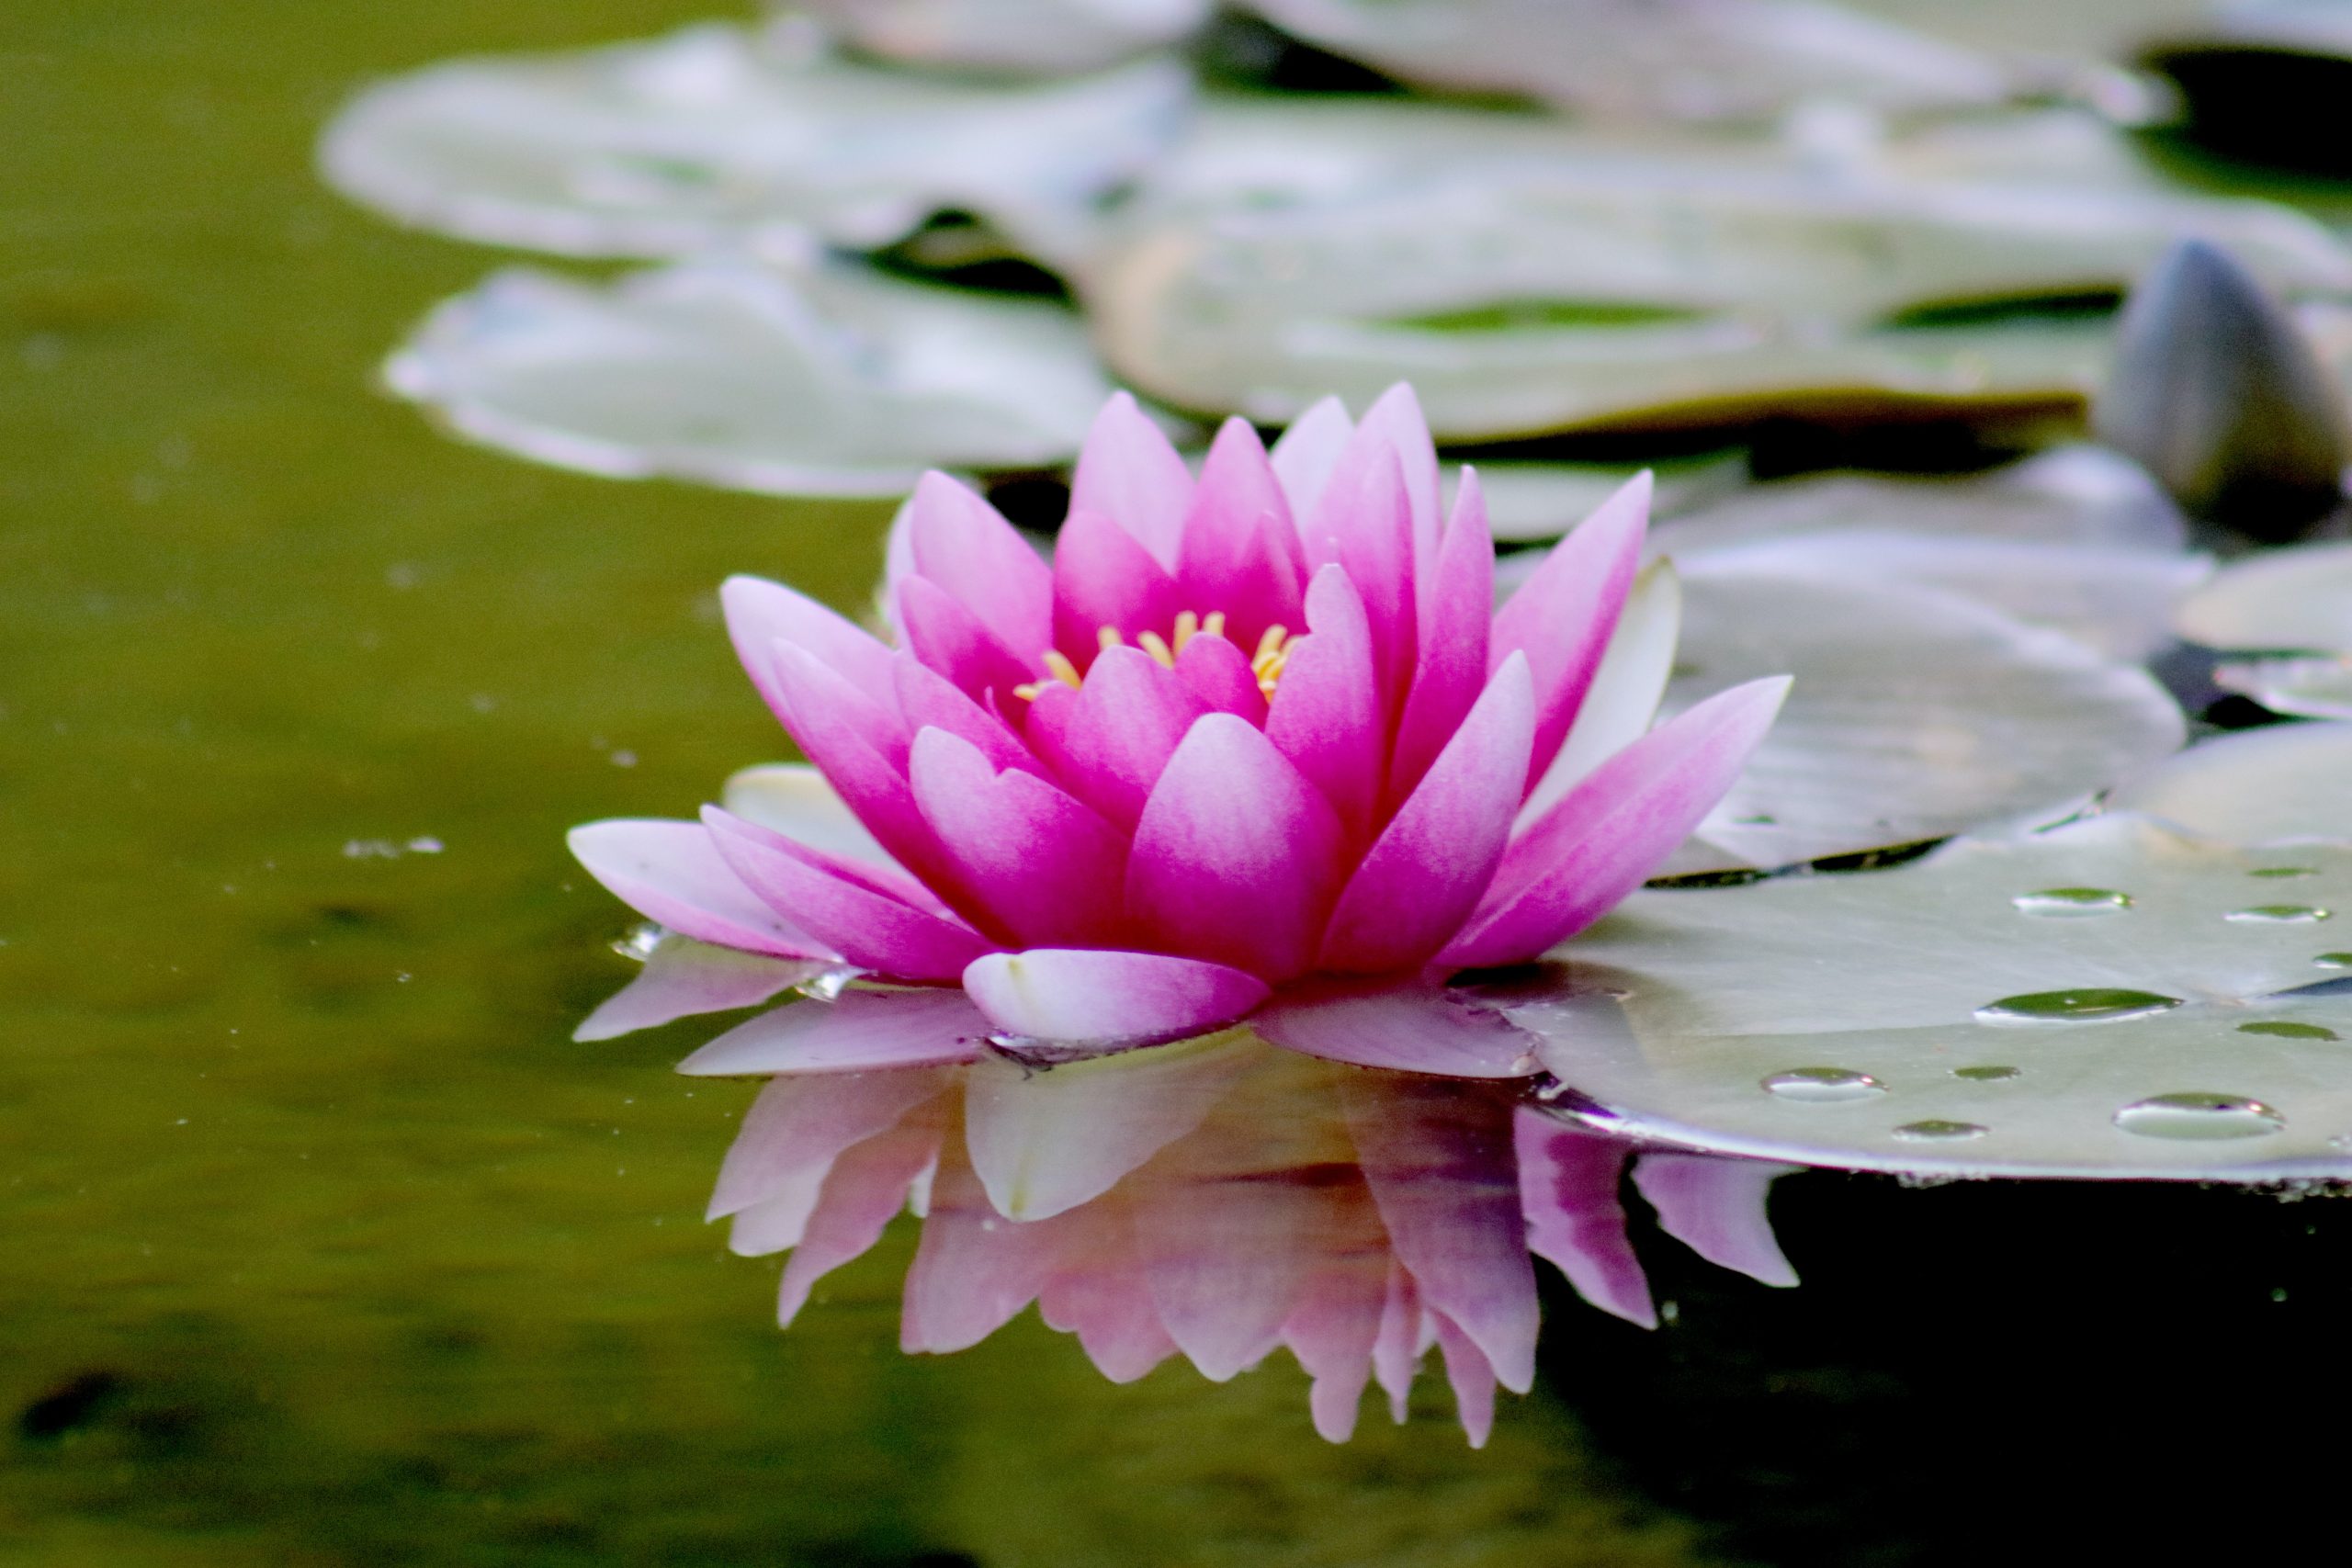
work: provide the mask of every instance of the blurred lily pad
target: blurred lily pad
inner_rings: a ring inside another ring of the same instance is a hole
[[[2116,790],[2107,801],[2110,809],[2138,812],[2188,831],[2249,845],[2318,840],[2352,841],[2352,790],[2345,786],[2352,773],[2352,723],[2313,723],[2268,726],[2206,739]]]
[[[1102,68],[1145,50],[1176,43],[1208,19],[1209,0],[804,0],[805,8],[862,52],[898,62],[1027,73],[1074,73]]]
[[[2287,854],[2183,836],[2143,818],[2109,815],[2029,837],[1962,840],[1917,863],[1877,874],[1789,878],[1747,887],[1644,892],[1568,949],[1566,975],[1502,993],[1515,1021],[1544,1035],[1546,1068],[1591,1104],[1582,1113],[1616,1130],[1721,1152],[1907,1174],[2069,1176],[2257,1180],[2352,1177],[2352,994],[2336,983],[2352,963],[2330,921],[2352,905],[2352,845],[2306,844]]]
[[[2222,664],[2214,672],[2217,683],[2245,694],[2279,714],[2324,718],[2352,718],[2352,545],[2332,542],[2261,552],[2230,564],[2180,606],[2177,622],[2181,637],[2209,648],[2259,656]]]
[[[1329,391],[1361,403],[1399,377],[1412,379],[1441,436],[1478,440],[1574,429],[1716,425],[1777,412],[2077,404],[2101,380],[2120,291],[2180,231],[2212,235],[2290,294],[2352,288],[2352,262],[2324,229],[2280,208],[2168,196],[2137,184],[1902,177],[1895,155],[1842,164],[1783,147],[1582,130],[1537,118],[1362,101],[1220,103],[1106,230],[1078,275],[1098,344],[1116,373],[1174,405],[1283,422]]]
[[[1251,7],[1295,36],[1408,82],[1447,89],[1521,95],[1591,114],[1621,118],[1759,119],[1811,96],[1830,96],[1875,107],[1914,110],[1984,105],[2001,99],[2007,85],[1995,62],[1968,49],[1839,6],[1793,0],[1670,0],[1630,6],[1618,0],[1251,0]]]
[[[1682,562],[1686,606],[1676,669],[1663,709],[1669,714],[1760,673],[1789,672],[1796,678],[1787,704],[1737,784],[1670,863],[1668,874],[1778,866],[1931,840],[2022,817],[2052,820],[2116,781],[2140,773],[2180,747],[2186,729],[2179,709],[2145,671],[1954,594],[1901,582],[1793,572],[1694,558]]]
[[[885,247],[945,209],[979,214],[1042,258],[1069,252],[1093,202],[1154,157],[1178,130],[1193,92],[1189,73],[1174,60],[1147,59],[1103,74],[1034,85],[990,84],[866,66],[829,55],[798,17],[759,29],[707,23],[663,38],[568,54],[457,61],[383,82],[361,93],[331,123],[319,152],[325,176],[347,196],[409,223],[479,241],[573,254],[663,257],[787,230],[859,250]]]
[[[386,367],[387,381],[401,394],[432,408],[467,437],[553,465],[615,477],[668,476],[783,495],[890,495],[905,492],[927,467],[1012,469],[1047,466],[1073,456],[1109,389],[1072,315],[1053,302],[985,295],[903,281],[846,260],[787,261],[722,255],[625,277],[611,285],[579,283],[528,269],[510,269],[437,308]]]

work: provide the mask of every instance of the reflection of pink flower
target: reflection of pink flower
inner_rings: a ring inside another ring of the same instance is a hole
[[[780,1317],[790,1323],[823,1274],[866,1251],[910,1200],[923,1215],[922,1241],[906,1283],[901,1343],[910,1352],[969,1348],[1035,1302],[1049,1325],[1075,1335],[1104,1374],[1125,1382],[1179,1353],[1220,1382],[1286,1346],[1312,1378],[1316,1427],[1335,1442],[1350,1435],[1365,1386],[1377,1380],[1397,1417],[1425,1352],[1438,1349],[1473,1443],[1485,1441],[1498,1385],[1524,1393],[1532,1378],[1538,1311],[1531,1252],[1557,1263],[1589,1301],[1637,1322],[1653,1322],[1647,1286],[1626,1237],[1618,1189],[1632,1145],[1560,1125],[1495,1086],[1333,1066],[1231,1037],[1107,1056],[1035,1073],[995,1056],[970,1067],[783,1077],[762,1092],[727,1159],[710,1209],[732,1218],[738,1252],[793,1251],[781,1280]],[[1763,1192],[1784,1167],[1676,1154],[1648,1154],[1634,1178],[1667,1228],[1716,1260],[1779,1283],[1792,1282],[1764,1221]]]
[[[609,887],[656,921],[709,942],[789,958],[825,958],[897,982],[963,988],[993,1032],[1028,1038],[1138,1042],[1196,1033],[1253,1014],[1267,1037],[1302,1049],[1444,1071],[1511,1072],[1520,1056],[1434,986],[1453,970],[1528,961],[1589,923],[1645,880],[1726,790],[1776,710],[1785,682],[1759,682],[1723,694],[1648,734],[1649,701],[1589,700],[1638,567],[1649,484],[1637,479],[1567,537],[1499,613],[1492,610],[1493,550],[1474,473],[1442,520],[1435,452],[1409,391],[1397,388],[1352,427],[1334,402],[1311,412],[1267,455],[1248,424],[1227,422],[1195,483],[1168,443],[1124,395],[1106,407],[1087,445],[1050,568],[986,502],[944,475],[927,475],[910,504],[888,587],[898,650],[787,588],[738,578],[725,591],[730,633],[755,684],[884,854],[856,856],[710,807],[697,823],[605,822],[574,832],[574,852]],[[1546,779],[1566,748],[1581,777]]]

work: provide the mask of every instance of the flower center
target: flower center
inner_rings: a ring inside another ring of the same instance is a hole
[[[1195,636],[1224,637],[1226,623],[1224,612],[1212,612],[1204,617],[1190,610],[1179,613],[1168,638],[1148,630],[1137,634],[1136,646],[1162,666],[1173,671],[1178,658]],[[1266,628],[1250,660],[1250,668],[1261,693],[1271,701],[1295,641],[1283,626],[1277,625]],[[1057,649],[1046,649],[1040,659],[1052,678],[1075,690],[1082,687],[1083,675],[1074,663]],[[1098,628],[1097,642],[1102,652],[1125,645],[1124,636],[1117,628],[1107,625]],[[1038,682],[1014,687],[1015,696],[1032,702],[1051,682]]]

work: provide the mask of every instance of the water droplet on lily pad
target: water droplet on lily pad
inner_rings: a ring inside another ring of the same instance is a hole
[[[2300,1040],[2335,1041],[2342,1037],[2335,1031],[2319,1025],[2286,1021],[2261,1021],[2239,1024],[2238,1032]]]
[[[1951,1076],[1971,1082],[1996,1082],[2015,1079],[2020,1076],[2020,1069],[2013,1066],[1998,1065],[1986,1065],[1953,1068]]]
[[[2135,989],[2090,987],[2017,995],[1998,999],[1977,1009],[1974,1015],[1980,1022],[1998,1024],[2031,1024],[2115,1021],[2153,1016],[2182,1005],[2181,998]]]
[[[1842,1068],[1812,1066],[1774,1074],[1762,1080],[1762,1087],[1777,1096],[1806,1103],[1838,1103],[1867,1100],[1886,1092],[1884,1085],[1863,1072]]]
[[[2352,969],[2352,953],[2337,952],[2320,954],[2313,961],[2316,966],[2334,969]]]
[[[1966,1141],[1984,1136],[1990,1131],[1985,1126],[1973,1122],[1931,1119],[1906,1123],[1892,1129],[1892,1136],[1906,1141],[1944,1142]]]
[[[2316,868],[2300,866],[2285,865],[2252,869],[2248,874],[2254,877],[2270,879],[2288,879],[2306,877],[2317,874]]]
[[[2312,923],[2331,918],[2332,911],[2319,907],[2297,905],[2264,905],[2232,910],[2224,916],[2225,920],[2237,923],[2277,924],[2299,924]]]
[[[2075,917],[2109,914],[2131,908],[2132,901],[2129,895],[2107,889],[2091,887],[2056,887],[2023,894],[2012,898],[2013,905],[2023,913],[2049,917]]]
[[[2178,1140],[2213,1140],[2264,1136],[2281,1131],[2287,1123],[2284,1115],[2263,1102],[2244,1097],[2205,1092],[2181,1092],[2154,1096],[2125,1106],[2115,1113],[2114,1122],[2120,1129],[2141,1135]]]

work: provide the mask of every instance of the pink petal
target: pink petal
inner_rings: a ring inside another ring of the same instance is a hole
[[[847,858],[898,869],[888,856],[819,770],[807,763],[777,763],[746,767],[727,778],[719,803],[734,814],[806,843]]]
[[[995,1027],[1008,1036],[1042,1041],[1120,1042],[1177,1039],[1221,1027],[1249,1014],[1269,993],[1264,983],[1248,973],[1214,964],[1158,953],[1098,950],[1039,949],[1020,953],[991,954],[975,961],[962,976],[966,991]]]
[[[1183,605],[1176,581],[1135,537],[1102,513],[1072,509],[1058,536],[1053,570],[1053,644],[1082,671],[1089,670],[1098,652],[1100,630],[1107,626],[1130,641],[1148,630],[1166,637]]]
[[[1478,903],[1501,863],[1523,789],[1533,728],[1533,692],[1524,659],[1515,655],[1505,662],[1414,792],[1381,834],[1343,890],[1323,938],[1319,967],[1328,972],[1400,973],[1414,971],[1452,941]]]
[[[889,1221],[904,1209],[911,1184],[937,1159],[943,1133],[933,1117],[906,1122],[844,1152],[827,1174],[815,1206],[782,1272],[778,1295],[778,1323],[788,1327],[807,1302],[812,1288],[825,1274],[869,1251],[880,1238]]]
[[[904,1072],[841,1074],[775,1079],[763,1089],[749,1109],[724,1161],[706,1217],[723,1218],[771,1199],[813,1170],[820,1179],[842,1151],[889,1128],[947,1086],[946,1074],[917,1069]]]
[[[1257,727],[1264,726],[1269,707],[1248,655],[1225,637],[1203,633],[1191,637],[1176,659],[1176,674],[1207,709],[1230,713]]]
[[[1495,1417],[1497,1374],[1479,1347],[1464,1331],[1441,1314],[1434,1320],[1439,1346],[1462,1425],[1473,1450],[1484,1448],[1490,1436]]]
[[[970,610],[1005,647],[1025,661],[1052,645],[1053,573],[1039,555],[987,501],[948,476],[933,470],[921,478],[908,508],[908,535],[917,572]]]
[[[895,657],[894,677],[901,708],[910,735],[927,728],[945,732],[978,749],[997,773],[1015,768],[1042,777],[1045,770],[1020,738],[993,712],[970,699],[963,691],[903,651]]]
[[[917,575],[900,583],[898,599],[910,649],[922,663],[976,699],[993,692],[1008,698],[1015,689],[1038,678],[1027,660],[1005,644],[972,609],[927,579]]]
[[[574,1030],[574,1041],[601,1041],[690,1016],[754,1006],[824,971],[827,960],[781,960],[704,943],[673,934],[661,942],[647,957],[640,972],[628,985],[607,999]]]
[[[1476,702],[1490,675],[1487,643],[1494,597],[1494,547],[1476,471],[1464,468],[1453,518],[1435,559],[1424,572],[1417,638],[1417,667],[1400,722],[1387,793],[1389,801],[1402,800],[1409,794]]]
[[[601,885],[641,914],[683,935],[718,945],[786,958],[832,958],[824,943],[775,912],[728,864],[699,823],[617,818],[571,829],[566,842],[576,859]]]
[[[1537,1072],[1536,1038],[1458,990],[1408,982],[1378,986],[1318,985],[1288,988],[1252,1018],[1252,1028],[1272,1043],[1306,1055],[1356,1066],[1456,1077],[1515,1078]]]
[[[1309,965],[1338,886],[1341,826],[1323,796],[1261,732],[1231,715],[1210,714],[1194,723],[1154,787],[1136,830],[1125,889],[1128,913],[1166,949],[1234,966],[1279,981],[1304,972]]]
[[[1114,1383],[1133,1382],[1178,1350],[1160,1322],[1134,1247],[1125,1205],[1112,1197],[1069,1216],[1080,1233],[1061,1245],[1055,1266],[1037,1298],[1041,1317],[1056,1330],[1075,1333],[1096,1368]]]
[[[897,509],[886,533],[884,579],[878,605],[897,641],[903,642],[905,630],[897,612],[899,585],[915,571],[911,534],[911,496]]]
[[[1350,449],[1340,459],[1341,468],[1374,463],[1383,448],[1396,455],[1408,505],[1416,576],[1421,575],[1437,556],[1440,522],[1440,472],[1430,432],[1410,385],[1400,382],[1386,389],[1358,423]]]
[[[1000,772],[979,750],[944,730],[927,728],[917,735],[911,750],[910,783],[916,800],[964,882],[987,907],[994,922],[1023,945],[1118,942],[1124,933],[1123,890],[1128,845],[1125,837],[1088,807],[1031,772]]]
[[[956,1351],[978,1343],[1033,1302],[1053,1271],[1063,1243],[1080,1232],[1083,1212],[1032,1223],[1008,1223],[997,1215],[958,1149],[944,1149],[921,1239],[904,1286],[901,1348],[908,1353]]]
[[[1180,570],[1182,606],[1204,615],[1216,611],[1227,616],[1227,634],[1234,642],[1253,647],[1267,627],[1277,626],[1295,630],[1300,626],[1304,560],[1286,502],[1253,428],[1236,417],[1226,421],[1210,450],[1184,525]]]
[[[1506,1388],[1523,1393],[1532,1386],[1538,1314],[1534,1278],[1526,1247],[1508,1101],[1446,1080],[1383,1076],[1353,1077],[1343,1084],[1348,1121],[1363,1169],[1399,1261],[1412,1273],[1427,1307],[1453,1322],[1483,1353]]]
[[[721,854],[747,886],[773,905],[794,910],[794,918],[855,967],[908,981],[934,983],[954,982],[972,960],[991,948],[988,940],[947,913],[919,907],[930,898],[911,885],[877,870],[826,855],[708,807],[704,818]]]
[[[1318,575],[1329,564],[1341,565],[1363,603],[1379,672],[1380,711],[1387,716],[1414,668],[1417,630],[1413,522],[1405,479],[1393,449],[1385,442],[1374,443],[1360,462],[1354,455],[1363,442],[1357,444],[1334,475],[1312,523],[1301,530],[1309,571]],[[1314,625],[1314,604],[1310,592],[1308,621]]]
[[[758,690],[781,718],[785,716],[774,675],[771,649],[779,639],[800,646],[870,701],[887,708],[894,704],[889,671],[890,650],[881,642],[832,610],[782,584],[738,574],[722,584],[721,602],[730,637],[741,662]]]
[[[1754,681],[1706,700],[1606,761],[1511,845],[1487,897],[1441,961],[1464,968],[1529,961],[1596,920],[1643,884],[1729,789],[1770,724],[1789,686],[1785,677]]]
[[[1619,1191],[1620,1180],[1633,1146],[1627,1142],[1568,1127],[1524,1106],[1515,1115],[1515,1142],[1528,1249],[1557,1266],[1584,1301],[1644,1327],[1656,1327],[1657,1320],[1646,1279],[1630,1243]]]
[[[1531,790],[1549,766],[1571,728],[1611,636],[1638,569],[1653,485],[1646,470],[1631,480],[1560,542],[1494,618],[1489,648],[1489,662],[1496,667],[1515,649],[1528,653],[1537,695],[1537,724],[1528,786]]]
[[[1402,1264],[1392,1260],[1373,1362],[1375,1378],[1387,1396],[1393,1422],[1401,1425],[1407,1420],[1409,1393],[1429,1344],[1422,1332],[1426,1319],[1412,1276]]]
[[[1369,1190],[1359,1179],[1326,1187],[1326,1207],[1332,1216],[1317,1240],[1307,1277],[1298,1289],[1296,1303],[1283,1327],[1283,1337],[1313,1381],[1309,1407],[1318,1434],[1332,1442],[1344,1442],[1352,1435],[1364,1389],[1370,1381],[1386,1297],[1386,1282],[1392,1260]]]
[[[1799,1168],[1761,1161],[1660,1152],[1644,1154],[1634,1167],[1634,1184],[1657,1213],[1660,1227],[1711,1261],[1775,1287],[1793,1287],[1798,1278],[1780,1247],[1768,1217],[1767,1201],[1771,1182]]]
[[[1328,565],[1317,572],[1305,600],[1309,634],[1297,641],[1280,677],[1265,719],[1265,736],[1314,784],[1357,843],[1367,836],[1382,782],[1389,731],[1380,695],[1378,651],[1362,598],[1343,568]]]
[[[979,1062],[966,1076],[966,1142],[973,1168],[996,1211],[1010,1220],[1026,1222],[1048,1218],[1097,1198],[1170,1144],[1193,1131],[1249,1064],[1249,1050],[1230,1040],[1204,1043],[1192,1042],[1097,1057],[1038,1070],[999,1058]]]
[[[851,989],[832,1001],[796,1000],[739,1025],[707,1044],[678,1065],[682,1075],[712,1077],[816,1073],[867,1073],[875,1070],[953,1064],[972,1060],[989,1032],[989,1022],[959,990],[885,991]]]
[[[1193,481],[1182,460],[1162,433],[1141,412],[1129,393],[1115,392],[1097,417],[1081,450],[1073,477],[1070,511],[1092,511],[1110,517],[1145,547],[1171,573],[1179,558],[1183,519],[1192,499]]]
[[[1183,680],[1138,649],[1120,648],[1102,652],[1076,693],[1058,683],[1044,688],[1031,706],[1027,727],[1029,743],[1073,794],[1122,829],[1132,832],[1154,787],[1191,727],[1207,709]]]
[[[1275,443],[1270,453],[1270,463],[1286,496],[1292,516],[1302,525],[1314,515],[1334,468],[1353,435],[1354,427],[1339,398],[1327,396],[1303,412]]]

